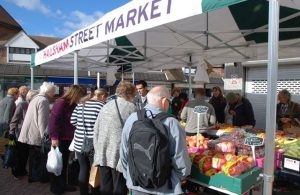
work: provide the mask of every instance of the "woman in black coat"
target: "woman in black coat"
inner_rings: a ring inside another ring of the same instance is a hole
[[[224,123],[225,121],[225,108],[227,104],[226,99],[225,99],[221,90],[220,87],[216,86],[212,88],[213,95],[209,102],[214,107],[217,120],[218,123]]]

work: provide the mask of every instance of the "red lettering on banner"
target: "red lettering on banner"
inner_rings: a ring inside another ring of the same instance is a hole
[[[69,46],[69,41],[67,38],[64,42],[60,42],[47,49],[43,52],[43,57],[46,58],[47,58],[60,53],[64,51],[69,48],[70,44]]]

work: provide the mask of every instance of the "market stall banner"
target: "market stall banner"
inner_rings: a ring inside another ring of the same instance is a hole
[[[131,1],[125,5],[114,10],[106,14],[96,22],[87,27],[74,32],[69,36],[56,43],[49,46],[33,55],[32,66],[36,66],[51,61],[71,52],[85,48],[122,36],[158,26],[186,18],[196,15],[214,10],[247,0],[184,0],[186,1],[178,0],[145,0],[143,1]]]

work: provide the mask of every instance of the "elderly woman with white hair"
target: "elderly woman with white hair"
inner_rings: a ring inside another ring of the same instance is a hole
[[[29,145],[29,174],[28,181],[30,182],[35,181],[39,181],[48,180],[48,178],[42,178],[46,174],[41,172],[46,171],[46,159],[33,159],[38,156],[40,157],[44,154],[37,154],[41,152],[42,139],[47,130],[48,121],[49,117],[49,99],[54,97],[55,93],[55,86],[45,81],[40,88],[39,94],[34,97],[29,104],[23,123],[18,141]],[[41,170],[37,173],[32,174],[33,169],[34,171]],[[39,169],[42,165],[45,170]]]

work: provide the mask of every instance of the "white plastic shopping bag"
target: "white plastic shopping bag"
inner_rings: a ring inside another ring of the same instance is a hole
[[[49,153],[48,152],[48,157],[46,167],[48,171],[49,172],[53,173],[57,176],[61,175],[61,173],[63,165],[62,160],[62,153],[60,152],[58,147],[55,148],[51,146],[51,149]]]

